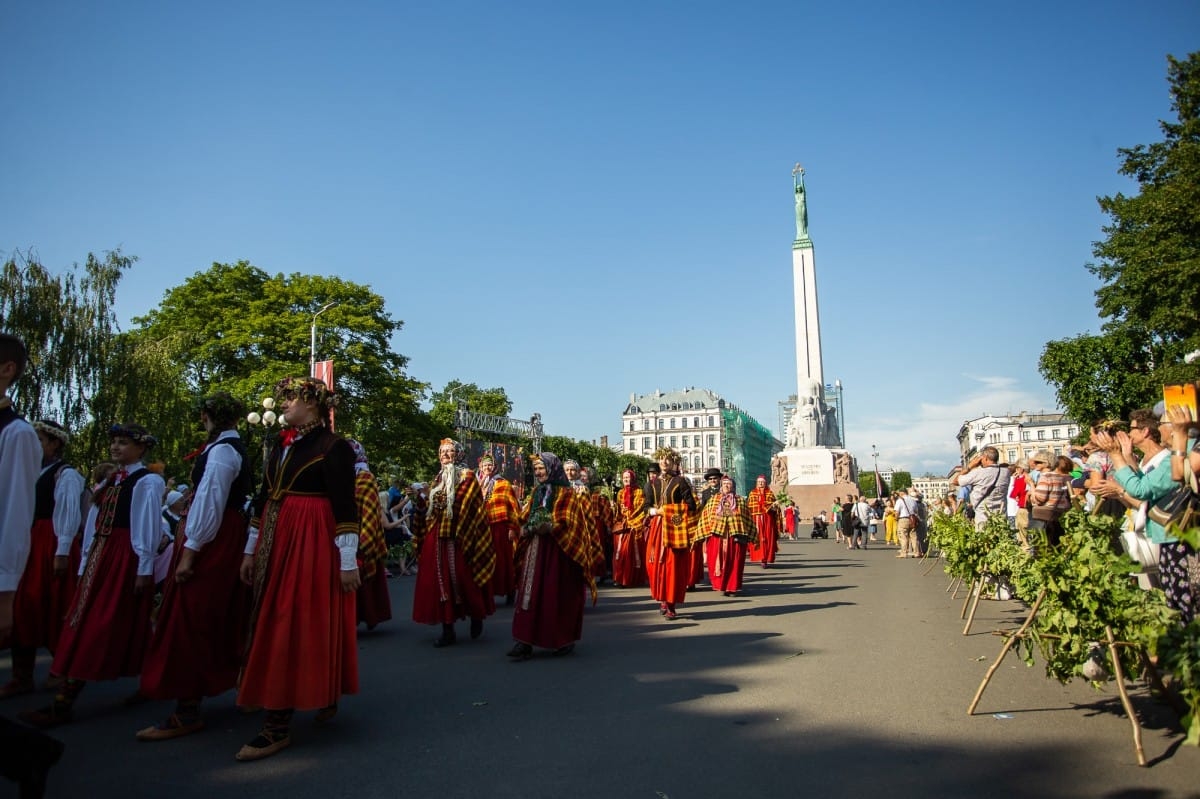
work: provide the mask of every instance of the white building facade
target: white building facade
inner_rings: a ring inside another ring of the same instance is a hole
[[[963,423],[956,437],[960,445],[960,450],[964,463],[985,446],[994,446],[999,451],[1001,462],[1012,464],[1029,458],[1034,452],[1045,450],[1054,455],[1064,454],[1072,439],[1080,433],[1080,426],[1061,413],[1037,414],[1023,412],[1012,416],[996,416],[986,415]]]

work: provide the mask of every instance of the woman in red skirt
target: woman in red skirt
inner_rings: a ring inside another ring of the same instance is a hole
[[[512,630],[516,643],[507,655],[519,661],[530,659],[535,646],[552,649],[555,655],[568,655],[581,637],[586,590],[596,601],[595,568],[604,558],[589,514],[590,502],[587,496],[574,491],[559,459],[551,453],[544,453],[533,459],[534,476],[538,483],[530,497],[517,551],[517,591]]]
[[[646,556],[644,531],[645,521],[645,495],[641,488],[636,486],[636,473],[628,468],[622,474],[622,487],[618,493],[616,501],[616,516],[613,533],[613,584],[618,587],[640,587],[645,585],[647,580],[645,560]]]
[[[660,480],[649,483],[645,501],[646,513],[650,518],[647,536],[647,569],[652,597],[660,602],[660,612],[669,619],[677,619],[676,605],[683,602],[691,577],[692,547],[698,535],[698,516],[694,494],[688,481],[680,475],[681,459],[679,453],[670,448],[662,448],[655,454],[663,473]]]
[[[749,493],[746,499],[757,533],[757,541],[750,546],[749,555],[751,560],[759,562],[765,569],[775,562],[778,549],[778,539],[780,528],[780,512],[775,496],[768,487],[765,475],[759,475],[756,480],[756,486]]]
[[[756,539],[756,532],[744,499],[735,494],[733,477],[723,476],[720,482],[720,493],[710,498],[702,512],[701,528],[707,538],[707,553],[712,590],[722,591],[725,596],[735,596],[742,585],[748,545]]]
[[[237,701],[239,705],[264,707],[268,712],[261,732],[235,754],[238,760],[251,761],[269,757],[290,744],[290,724],[294,710],[318,710],[317,721],[333,718],[340,695],[358,693],[355,592],[361,584],[357,561],[359,523],[355,492],[354,454],[349,444],[329,429],[329,417],[337,398],[316,378],[286,378],[275,387],[287,425],[267,462],[262,489],[256,503],[246,555],[241,563],[241,580],[252,587],[251,637]]]
[[[112,426],[110,453],[119,469],[100,487],[85,524],[83,548],[87,553],[72,602],[68,610],[51,670],[65,679],[51,706],[19,714],[22,719],[42,729],[71,721],[74,704],[87,682],[140,675],[149,638],[153,593],[153,562],[161,535],[161,503],[166,489],[162,477],[148,470],[141,460],[157,440],[138,424]]]
[[[502,477],[495,476],[495,463],[492,455],[484,454],[479,458],[476,474],[484,501],[496,557],[496,564],[491,585],[492,596],[505,596],[508,604],[512,603],[515,590],[514,545],[520,526],[520,508],[511,483]]]
[[[444,439],[439,443],[438,454],[441,470],[431,485],[426,519],[418,539],[420,551],[412,614],[415,622],[423,624],[441,624],[441,636],[434,641],[434,647],[447,647],[456,643],[455,621],[470,617],[470,637],[475,640],[483,633],[483,619],[496,611],[490,584],[495,570],[495,551],[480,486],[473,473],[462,464],[465,452],[461,444],[451,439]]]
[[[141,676],[140,693],[148,699],[175,700],[175,710],[162,723],[139,730],[135,737],[142,741],[168,740],[196,732],[205,726],[200,714],[201,699],[219,695],[235,687],[244,651],[250,593],[237,576],[247,540],[247,520],[243,511],[252,489],[252,476],[245,446],[235,428],[245,407],[227,392],[217,392],[199,402],[199,419],[209,438],[194,460],[190,481],[195,488],[178,530],[155,627]]]
[[[35,510],[32,528],[30,553],[14,599],[14,620],[12,638],[12,679],[0,689],[0,699],[30,693],[34,690],[34,665],[38,648],[44,647],[54,654],[65,616],[75,591],[81,550],[79,532],[83,521],[81,505],[86,489],[83,476],[63,461],[63,450],[70,440],[69,431],[51,420],[40,420],[33,424],[42,448],[42,469],[35,486]],[[56,683],[53,674],[48,684]]]

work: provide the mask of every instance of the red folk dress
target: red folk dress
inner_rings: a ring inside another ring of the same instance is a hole
[[[141,677],[140,692],[150,699],[191,701],[220,695],[235,687],[245,651],[246,623],[250,607],[250,591],[240,580],[239,569],[247,541],[248,521],[243,509],[251,489],[252,479],[244,446],[235,433],[224,433],[216,441],[209,443],[198,457],[190,476],[196,489],[188,516],[184,517],[177,535],[155,627]],[[176,583],[175,573],[185,545],[194,539],[205,543],[195,555],[193,576],[183,584]],[[210,465],[214,448],[220,446],[228,470]],[[208,537],[204,526],[217,524],[215,535]],[[238,471],[229,471],[236,462]]]
[[[517,589],[512,631],[514,640],[537,647],[559,649],[581,639],[586,592],[595,600],[596,590],[593,576],[596,564],[603,561],[603,554],[597,543],[589,512],[590,500],[567,487],[542,484],[531,494],[525,529],[517,549]],[[543,496],[542,488],[550,491],[544,508],[540,507]]]
[[[358,693],[358,673],[354,594],[342,591],[336,535],[359,535],[359,522],[354,490],[354,453],[345,440],[322,427],[294,440],[290,447],[277,446],[269,459],[257,507],[262,507],[253,523],[259,530],[254,567],[254,600],[251,618],[251,638],[237,701],[239,705],[281,709],[322,709],[335,704],[341,695]]]
[[[645,509],[650,518],[647,536],[647,570],[652,598],[670,606],[683,602],[691,579],[691,549],[698,532],[697,510],[694,495],[687,481],[677,475],[666,475],[659,480],[648,484],[645,491],[646,501]],[[656,508],[658,513],[651,515],[650,508]]]
[[[515,591],[514,541],[520,529],[520,508],[510,482],[503,478],[495,477],[481,485],[495,556],[495,567],[491,583],[492,596],[507,596]]]
[[[774,563],[777,555],[780,525],[778,508],[774,507],[775,497],[769,488],[753,488],[746,499],[757,533],[758,542],[750,546],[749,555],[751,560],[767,565]]]
[[[446,493],[437,491],[445,473],[440,473],[431,486],[429,506],[421,538],[417,540],[420,551],[412,614],[413,621],[423,624],[451,624],[462,618],[480,619],[495,613],[495,601],[490,589],[496,558],[481,491],[472,471],[456,466],[456,483],[452,506],[448,503]]]
[[[613,533],[612,580],[617,587],[641,587],[647,584],[645,526],[645,495],[641,488],[631,485],[623,487],[618,493]]]
[[[742,589],[748,546],[758,538],[745,499],[731,494],[735,505],[731,508],[722,503],[722,494],[715,494],[703,508],[700,526],[704,534],[708,536],[706,545],[712,590],[726,592],[735,592]]]

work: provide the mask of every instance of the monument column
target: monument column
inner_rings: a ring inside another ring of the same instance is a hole
[[[812,393],[812,381],[820,386],[822,402],[824,386],[813,243],[808,232],[807,202],[803,168],[798,163],[793,171],[796,215],[796,236],[792,246],[797,374],[797,399],[801,402]]]

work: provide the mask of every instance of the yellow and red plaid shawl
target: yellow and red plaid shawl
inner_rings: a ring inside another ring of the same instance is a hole
[[[520,525],[520,509],[510,482],[502,478],[495,478],[491,493],[486,502],[488,520],[490,524],[507,523],[509,529],[515,531]]]
[[[374,476],[369,471],[357,471],[355,479],[355,493],[360,523],[358,556],[362,563],[362,578],[367,579],[375,575],[378,563],[387,559],[387,549],[382,522],[382,509],[378,497],[378,490]]]
[[[757,529],[752,521],[745,498],[736,497],[736,510],[730,515],[721,515],[719,511],[721,493],[712,496],[702,510],[700,526],[703,536],[712,536],[729,537],[735,535],[743,535],[749,537],[753,543],[758,541]]]
[[[614,531],[633,532],[640,531],[645,524],[645,499],[643,489],[633,486],[622,487],[618,493],[615,502],[616,511],[615,516]],[[626,492],[629,492],[632,507],[626,508]]]
[[[431,502],[422,536],[433,534],[437,538],[451,538],[455,540],[458,551],[470,569],[474,583],[479,586],[486,586],[492,578],[496,563],[494,547],[488,523],[488,516],[479,485],[472,471],[464,469],[458,474],[458,483],[452,508],[453,515],[450,519],[444,513],[434,516],[435,511]]]
[[[603,560],[603,552],[595,535],[590,515],[590,502],[588,496],[578,494],[570,488],[557,487],[551,510],[553,523],[551,535],[557,544],[570,559],[581,567],[594,605],[598,596],[593,573],[597,564]],[[523,537],[517,547],[516,560],[520,564],[530,539]],[[526,502],[523,515],[528,518],[530,502]]]

